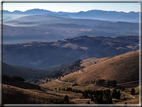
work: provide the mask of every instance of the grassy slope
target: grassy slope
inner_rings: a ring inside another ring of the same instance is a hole
[[[3,104],[58,104],[59,101],[63,101],[64,98],[67,94],[68,96],[71,104],[75,103],[79,103],[74,100],[76,99],[81,99],[79,98],[83,95],[80,93],[75,93],[70,91],[54,90],[53,90],[49,88],[41,87],[42,90],[32,89],[25,89],[9,85],[3,84],[3,90],[2,94],[3,93],[2,97],[3,101]],[[85,102],[80,102],[83,104],[87,103],[88,100],[91,100],[89,99],[83,99],[87,101]]]
[[[81,84],[76,86],[72,86],[72,84],[70,83],[66,83],[68,82],[64,83],[54,80],[51,80],[53,81],[43,84],[40,85],[40,86],[48,88],[54,90],[55,88],[60,89],[58,88],[63,89],[64,88],[71,87],[72,89],[76,89],[84,91],[85,90],[99,90],[108,89],[108,88],[96,85],[90,84],[92,85],[87,85],[83,84],[85,85]]]
[[[59,96],[54,95],[50,94],[47,94],[42,91],[34,89],[27,89],[19,88],[14,86],[3,84],[3,97],[2,95],[3,103],[6,104],[25,104],[23,103],[28,104],[36,104],[40,103],[38,104],[47,103],[52,103],[52,101],[50,100],[62,98]]]
[[[82,61],[84,62],[80,65],[86,67],[87,67],[96,63],[99,63],[106,60],[110,58],[111,57],[100,58],[95,57],[91,58],[88,58]]]
[[[111,80],[115,80],[119,83],[127,82],[132,81],[138,80],[139,74],[139,51],[135,51],[137,52],[131,52],[114,57],[100,63],[92,65],[83,69],[79,71],[77,71],[73,73],[69,74],[60,80],[66,81],[70,81],[73,82],[82,83],[89,82],[94,80],[103,79],[107,80],[107,79]]]

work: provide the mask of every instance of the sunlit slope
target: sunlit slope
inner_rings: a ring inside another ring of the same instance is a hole
[[[115,80],[119,83],[122,83],[132,81],[139,80],[139,51],[135,51],[137,52],[131,52],[114,57],[107,60],[90,66],[83,69],[67,75],[60,80],[67,81],[81,83],[91,82],[92,81],[100,79],[111,80]]]
[[[87,67],[91,65],[99,63],[108,59],[112,57],[108,57],[100,58],[94,57],[92,58],[88,58],[84,60],[83,61],[81,65],[82,66]]]

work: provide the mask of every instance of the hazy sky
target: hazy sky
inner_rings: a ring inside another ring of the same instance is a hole
[[[131,11],[139,12],[140,10],[140,4],[138,3],[3,3],[3,9],[6,10],[12,11],[16,10],[25,11],[29,9],[37,8],[42,9],[54,11],[72,12],[86,11],[89,10],[95,9],[99,10],[116,11],[130,12]]]

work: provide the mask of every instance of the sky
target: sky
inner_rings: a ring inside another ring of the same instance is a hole
[[[13,11],[16,10],[25,11],[31,9],[39,8],[40,9],[48,10],[56,12],[60,11],[67,12],[77,12],[81,11],[96,10],[94,9],[98,10],[113,11],[131,12],[129,11],[139,12],[140,10],[140,3],[3,3],[3,10]]]

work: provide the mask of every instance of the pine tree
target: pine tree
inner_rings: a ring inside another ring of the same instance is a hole
[[[122,88],[122,91],[126,90],[125,89],[124,85]]]
[[[117,93],[117,98],[120,99],[121,94],[119,89]]]
[[[91,101],[94,101],[94,99],[92,95],[91,97]]]
[[[107,100],[107,104],[112,104],[112,97],[110,96]]]
[[[103,104],[103,97],[101,93],[100,95],[99,95],[97,100],[98,104]]]
[[[117,89],[114,89],[112,95],[113,98],[116,98],[117,91],[115,90]]]
[[[131,90],[131,95],[134,95],[135,93],[135,89],[133,87]]]
[[[67,95],[64,97],[64,101],[67,105],[69,103],[69,99]]]

